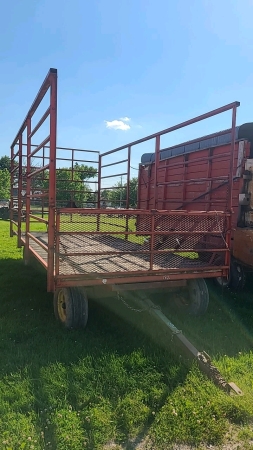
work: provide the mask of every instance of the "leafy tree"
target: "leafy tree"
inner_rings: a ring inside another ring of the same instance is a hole
[[[130,207],[135,208],[137,207],[137,203],[138,189],[138,179],[137,177],[133,177],[130,181],[130,188],[129,197]]]
[[[88,166],[83,164],[79,164],[76,162],[74,166],[74,170],[79,174],[79,176],[82,181],[85,181],[96,176],[97,170],[97,169],[91,166]]]
[[[0,170],[2,170],[7,169],[9,173],[11,170],[11,161],[10,157],[9,157],[5,155],[6,156],[1,157],[0,160]]]
[[[113,207],[120,207],[118,206],[125,207],[126,205],[127,185],[126,183],[122,185],[120,181],[114,186],[116,189],[102,191],[102,193],[101,197],[102,197],[106,200],[112,201],[111,202]],[[136,208],[137,204],[138,179],[137,177],[133,177],[130,181],[129,192],[129,206],[132,208]]]
[[[1,170],[0,171],[0,199],[9,199],[10,197],[10,174],[6,168],[5,168]]]
[[[85,203],[91,200],[91,190],[87,184],[85,184],[81,177],[79,172],[73,171],[65,168],[61,168],[56,170],[56,201],[59,206],[65,206],[70,201],[74,201],[77,206],[81,207]],[[48,171],[46,175],[47,179],[43,181],[43,188],[48,190],[49,186],[49,176]]]

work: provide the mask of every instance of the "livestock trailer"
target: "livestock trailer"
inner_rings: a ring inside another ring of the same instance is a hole
[[[157,159],[155,153],[143,153],[139,171],[138,209],[150,209],[155,208],[162,209],[192,211],[228,211],[232,212],[231,229],[231,265],[229,278],[215,278],[218,283],[238,289],[243,288],[245,280],[245,269],[252,270],[253,266],[253,123],[247,123],[235,127],[235,136],[233,130],[229,129],[167,148],[161,150]],[[210,246],[217,238],[213,236],[210,242]],[[233,175],[231,180],[231,169]]]
[[[226,209],[222,203],[216,211],[202,208],[178,210],[175,206],[168,208],[168,203],[159,201],[160,191],[156,182],[154,188],[156,201],[145,204],[140,199],[138,208],[130,208],[131,157],[139,144],[155,143],[157,169],[154,174],[160,173],[160,137],[174,130],[227,111],[232,111],[231,164],[228,181],[229,190],[233,186],[232,167],[234,156],[236,130],[235,125],[237,102],[233,103],[193,119],[118,148],[102,153],[97,151],[58,147],[56,143],[57,129],[56,125],[57,111],[57,69],[50,69],[11,146],[11,175],[10,236],[16,235],[19,248],[24,246],[24,259],[27,264],[33,257],[47,270],[47,290],[54,293],[54,308],[56,316],[67,327],[86,326],[88,314],[88,304],[85,289],[91,287],[102,287],[103,291],[113,289],[130,290],[156,288],[178,290],[177,298],[186,310],[194,314],[204,313],[208,304],[208,291],[204,278],[227,277],[230,265],[231,204]],[[113,184],[110,188],[107,182],[123,175],[127,178],[124,208],[118,209],[105,207],[102,201],[102,192],[119,188]],[[42,101],[48,100],[50,105],[41,113]],[[114,171],[123,164],[125,168],[120,174]],[[14,194],[18,185],[18,196]],[[15,201],[19,206],[14,208]]]

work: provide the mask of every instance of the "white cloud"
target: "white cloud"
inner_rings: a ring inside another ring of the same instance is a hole
[[[132,119],[128,117],[124,117],[119,119],[124,122],[128,122]]]
[[[118,130],[122,130],[126,131],[126,130],[130,129],[130,126],[127,124],[122,121],[124,120],[115,120],[111,121],[105,121],[106,125],[107,128],[112,129]]]

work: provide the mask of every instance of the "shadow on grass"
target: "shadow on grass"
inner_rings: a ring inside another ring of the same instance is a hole
[[[158,347],[144,334],[106,308],[92,301],[90,302],[89,321],[86,330],[66,331],[56,322],[53,314],[52,295],[46,292],[46,274],[38,272],[32,267],[24,267],[22,260],[1,259],[0,263],[1,293],[0,339],[1,361],[0,371],[2,380],[16,380],[15,389],[26,379],[34,398],[31,404],[28,393],[24,398],[21,393],[4,393],[4,400],[11,402],[11,396],[20,396],[16,408],[26,414],[32,408],[38,416],[37,427],[44,430],[54,449],[56,448],[55,435],[57,412],[61,415],[61,409],[67,410],[68,405],[80,414],[85,425],[89,448],[95,448],[107,437],[125,439],[136,430],[140,440],[145,433],[140,425],[145,429],[154,419],[154,413],[160,410],[166,398],[179,384],[183,382],[189,370],[167,351]],[[128,409],[136,410],[134,418],[128,417]],[[117,417],[116,425],[112,426],[112,417]],[[54,419],[50,407],[55,412]],[[48,420],[52,425],[47,425]]]
[[[160,410],[169,394],[185,381],[188,371],[185,365],[169,352],[172,341],[168,341],[167,349],[156,345],[149,336],[152,325],[149,319],[142,313],[135,313],[125,307],[116,297],[100,302],[90,301],[90,317],[86,331],[66,331],[55,321],[52,304],[53,295],[46,292],[46,273],[35,271],[34,267],[25,267],[20,259],[1,259],[0,264],[1,294],[1,313],[0,322],[1,378],[11,380],[14,374],[26,379],[33,394],[33,401],[29,401],[29,395],[16,401],[18,410],[28,413],[31,408],[36,412],[38,429],[42,429],[55,449],[60,430],[60,417],[69,409],[78,412],[88,443],[88,449],[96,448],[103,442],[105,436],[109,439],[125,440],[134,433],[138,437],[126,448],[133,448],[145,435],[147,428],[152,424],[155,414]],[[215,357],[226,354],[234,357],[238,352],[252,350],[252,283],[249,281],[244,292],[240,294],[220,290],[209,283],[211,298],[209,311],[203,318],[181,316],[173,309],[173,298],[165,291],[147,294],[185,334],[200,350],[205,350]],[[11,394],[6,394],[6,400],[11,401]],[[117,315],[110,311],[118,308]],[[134,316],[134,325],[131,323]],[[142,331],[138,330],[139,324]]]
[[[246,285],[242,292],[236,292],[226,289],[222,289],[214,285],[212,280],[207,281],[210,297],[209,307],[207,313],[202,317],[195,317],[180,315],[173,306],[173,298],[170,302],[169,294],[166,300],[164,293],[149,296],[160,305],[163,311],[179,329],[182,329],[185,334],[200,351],[204,350],[208,352],[212,357],[216,358],[222,355],[235,356],[240,352],[246,352],[253,349],[253,284],[249,276]]]

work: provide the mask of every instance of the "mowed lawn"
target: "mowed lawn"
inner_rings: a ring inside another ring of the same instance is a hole
[[[22,264],[22,250],[16,248],[16,238],[9,239],[9,223],[0,220],[0,300],[1,304],[0,325],[0,449],[46,449],[59,450],[100,449],[170,449],[176,443],[193,444],[203,448],[221,444],[230,440],[238,442],[238,449],[249,448],[253,440],[252,422],[253,412],[253,313],[252,284],[248,283],[244,294],[234,294],[216,289],[210,284],[211,300],[209,311],[204,318],[191,318],[177,315],[173,308],[169,309],[166,294],[162,293],[151,298],[161,304],[163,309],[174,322],[200,350],[205,349],[212,357],[226,379],[234,381],[245,392],[243,397],[229,396],[219,390],[199,372],[195,366],[187,367],[181,359],[174,356],[167,350],[159,347],[140,331],[95,302],[90,301],[90,317],[86,331],[66,331],[55,321],[52,305],[52,294],[46,293],[46,279],[44,274]]]

